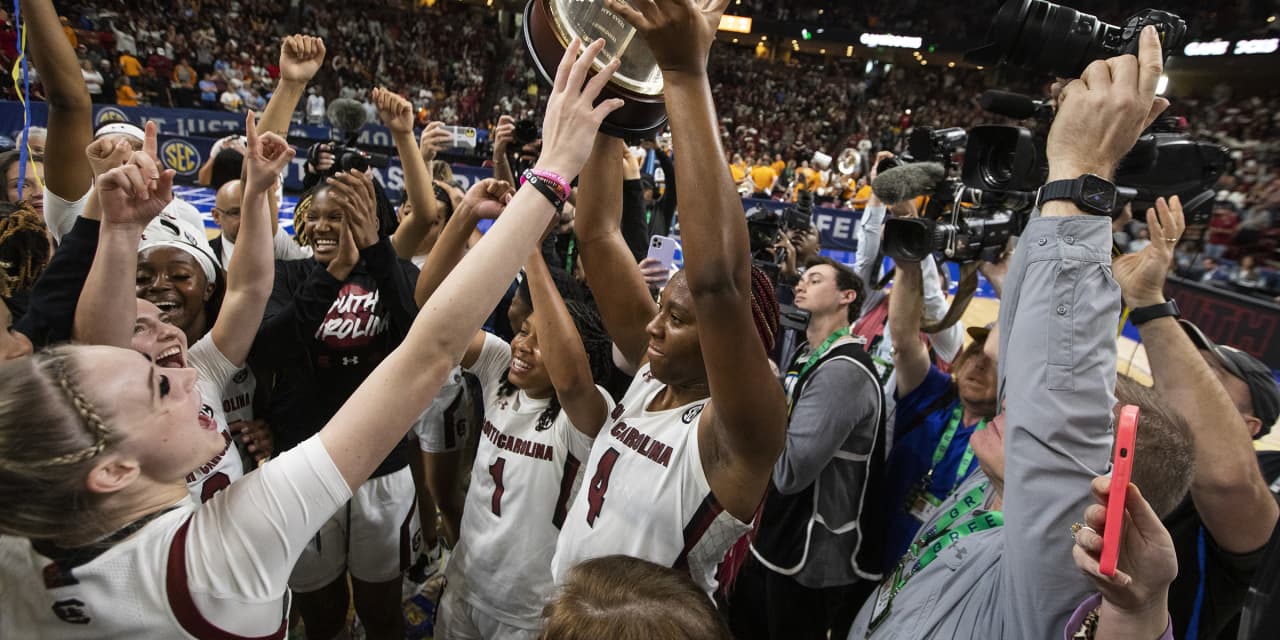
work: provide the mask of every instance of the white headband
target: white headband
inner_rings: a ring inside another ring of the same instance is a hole
[[[135,139],[141,142],[145,142],[145,134],[143,130],[135,125],[121,122],[115,122],[103,126],[96,131],[94,138],[96,140],[108,135],[124,135]]]
[[[212,250],[203,234],[192,228],[182,220],[162,214],[150,222],[144,232],[139,248],[139,252],[152,247],[161,246],[177,248],[191,255],[201,267],[209,284],[216,282],[216,262],[213,256]]]

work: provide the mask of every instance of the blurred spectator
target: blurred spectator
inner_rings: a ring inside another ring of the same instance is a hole
[[[123,106],[129,106],[134,107],[139,106],[139,98],[137,93],[132,86],[130,77],[126,75],[122,75],[117,78],[115,83],[116,89],[116,104]]]
[[[81,60],[82,75],[93,103],[100,103],[104,102],[104,97],[103,88],[104,80],[103,75],[94,69],[90,61],[86,59]]]

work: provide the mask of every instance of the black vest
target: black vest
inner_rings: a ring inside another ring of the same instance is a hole
[[[776,567],[784,569],[789,576],[803,569],[811,528],[811,523],[817,516],[818,498],[815,494],[815,481],[799,492],[791,495],[781,494],[771,480],[768,488],[755,539],[752,546],[757,555]],[[858,528],[841,535],[861,536],[855,547],[858,551],[850,560],[859,573],[866,575],[879,575],[886,531],[885,510],[882,505],[886,439],[883,403],[877,417],[875,440],[869,458],[862,465],[863,488],[861,505],[853,505],[858,519]],[[800,398],[809,379],[831,359],[844,357],[853,360],[864,368],[873,386],[880,389],[874,363],[860,343],[846,342],[831,349],[803,376],[796,380],[792,394],[793,402]],[[791,372],[799,372],[799,358],[792,362]],[[813,527],[824,526],[818,522],[812,522]]]

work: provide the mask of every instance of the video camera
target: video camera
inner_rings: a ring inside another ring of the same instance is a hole
[[[956,262],[998,258],[1010,236],[1020,232],[1048,175],[1047,135],[1054,116],[1052,104],[1016,94],[988,90],[981,98],[986,111],[1017,119],[1035,119],[1035,128],[1001,125],[980,125],[967,130],[918,128],[909,140],[909,161],[941,163],[946,172],[931,190],[928,204],[918,219],[893,218],[885,223],[884,252],[896,259],[919,261],[935,251]],[[966,60],[980,64],[1008,64],[1074,78],[1093,60],[1137,51],[1138,34],[1145,25],[1155,25],[1160,33],[1166,57],[1181,46],[1187,29],[1184,21],[1172,13],[1149,9],[1137,13],[1121,27],[1098,21],[1096,17],[1043,0],[1010,0],[999,9],[985,47],[966,54]],[[1148,128],[1118,166],[1115,178],[1119,198],[1113,215],[1119,214],[1128,203],[1138,212],[1154,206],[1156,197],[1180,195],[1189,223],[1204,222],[1209,214],[1212,188],[1229,164],[1228,150],[1216,143],[1194,140],[1178,130],[1174,118],[1165,117]],[[956,178],[953,156],[963,146],[965,159]]]
[[[366,152],[354,146],[337,142],[313,144],[308,150],[307,159],[310,166],[322,179],[340,172],[360,171],[365,172],[371,167],[385,169],[390,166],[390,159],[388,155]],[[320,154],[324,152],[331,153],[335,157],[333,165],[327,171],[319,171]]]
[[[872,187],[884,200],[887,193],[897,193],[886,201],[927,194],[928,200],[917,218],[892,217],[886,220],[882,244],[885,254],[897,260],[917,262],[934,253],[940,253],[948,260],[962,263],[980,260],[995,261],[1004,249],[1010,236],[1020,232],[1035,201],[1034,190],[1012,180],[979,180],[984,176],[1001,177],[1010,170],[1008,158],[991,158],[986,152],[972,153],[972,132],[955,127],[938,130],[922,127],[912,132],[904,158],[909,163],[891,167],[882,163],[879,176]],[[967,149],[957,178],[954,154],[962,148]]]

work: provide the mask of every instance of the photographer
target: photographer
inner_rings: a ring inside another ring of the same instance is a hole
[[[1114,333],[1121,302],[1110,269],[1110,219],[1087,215],[1072,201],[1051,200],[1042,207],[1042,216],[1030,221],[1009,270],[1002,306],[999,352],[1006,356],[999,371],[1006,411],[970,440],[980,469],[928,517],[909,554],[863,606],[849,638],[1052,638],[1060,636],[1071,612],[1090,590],[1087,580],[1072,564],[1070,545],[1060,541],[1090,501],[1088,482],[1108,469],[1114,438],[1112,424],[1116,393],[1116,344]],[[1163,67],[1157,31],[1149,26],[1140,33],[1140,60],[1129,54],[1090,64],[1081,78],[1067,85],[1047,145],[1051,180],[1074,180],[1087,173],[1108,177],[1148,123],[1168,105],[1153,94]],[[1185,423],[1162,410],[1158,397],[1126,390],[1120,399],[1140,405],[1139,441],[1134,452],[1134,481],[1159,515],[1168,512],[1180,500],[1188,481]],[[1179,237],[1183,224],[1180,216],[1162,215],[1153,221],[1153,235]],[[923,372],[922,350],[915,349],[913,372]]]

